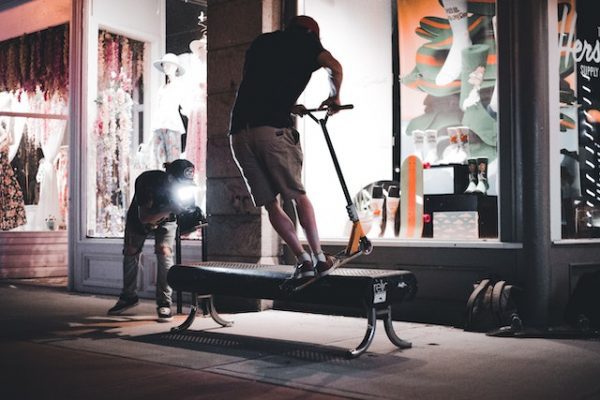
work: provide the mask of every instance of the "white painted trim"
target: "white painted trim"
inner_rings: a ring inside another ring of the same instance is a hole
[[[10,112],[0,111],[0,116],[30,118],[43,119],[69,120],[69,115],[55,114],[34,113],[28,112]]]
[[[549,160],[550,210],[550,236],[553,241],[562,239],[561,218],[561,196],[560,173],[560,103],[559,70],[560,54],[557,42],[558,40],[558,7],[557,0],[550,0],[548,3],[548,33],[549,37],[548,44],[548,57],[549,79],[548,83],[549,125],[549,147],[550,155]]]
[[[558,246],[573,245],[599,245],[600,243],[600,239],[596,238],[594,239],[564,239],[556,240],[552,242],[553,244]]]
[[[425,247],[434,249],[437,248],[480,248],[503,249],[519,249],[523,248],[523,243],[503,242],[496,239],[482,239],[475,241],[468,240],[460,241],[448,241],[424,238],[413,240],[376,239],[370,239],[374,247],[396,248],[407,247]],[[347,243],[347,239],[327,239],[320,242],[324,246],[345,246]],[[305,245],[308,242],[303,241]]]

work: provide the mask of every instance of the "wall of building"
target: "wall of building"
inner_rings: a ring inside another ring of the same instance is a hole
[[[0,25],[2,28],[0,31],[0,41],[19,36],[23,34],[35,32],[41,30],[68,22],[71,17],[71,0],[35,0],[26,3],[17,7],[9,9],[0,13]]]

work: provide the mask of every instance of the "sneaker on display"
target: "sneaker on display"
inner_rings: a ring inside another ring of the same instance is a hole
[[[160,322],[167,322],[172,320],[173,319],[170,307],[162,306],[164,307],[159,307],[157,308],[158,320]]]
[[[107,314],[110,315],[118,315],[127,310],[139,304],[139,300],[137,296],[129,299],[120,298],[114,306],[108,310]]]

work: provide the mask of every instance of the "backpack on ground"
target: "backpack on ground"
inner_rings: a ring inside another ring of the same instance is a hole
[[[521,288],[508,284],[505,280],[494,281],[490,279],[484,279],[474,285],[474,289],[467,302],[466,313],[465,331],[486,332],[496,329],[509,326],[516,331],[521,328],[521,321],[519,317],[516,302],[516,297]]]

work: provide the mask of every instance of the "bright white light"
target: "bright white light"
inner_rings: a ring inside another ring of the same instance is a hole
[[[177,189],[176,195],[178,198],[182,203],[186,203],[190,202],[194,200],[195,193],[194,186],[182,186]]]

